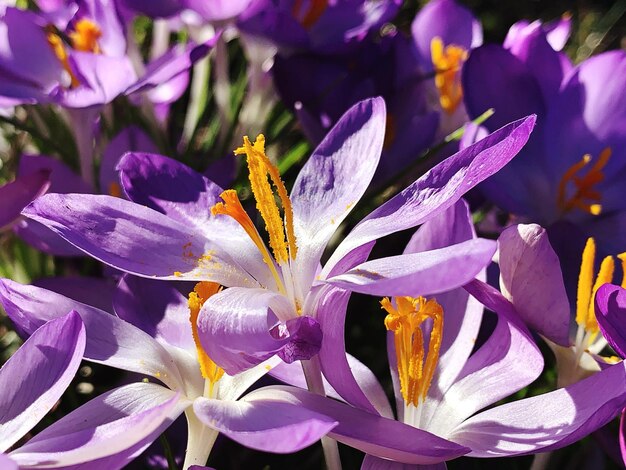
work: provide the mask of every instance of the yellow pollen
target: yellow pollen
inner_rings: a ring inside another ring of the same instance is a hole
[[[293,17],[300,18],[300,22],[305,29],[311,28],[320,18],[328,6],[328,0],[308,0],[308,7],[305,11],[301,12],[304,2],[303,0],[295,0],[294,4],[292,8]]]
[[[447,114],[452,114],[457,108],[461,102],[463,97],[463,92],[459,72],[462,64],[467,59],[468,53],[463,47],[457,45],[451,44],[444,47],[443,40],[439,37],[434,37],[431,41],[431,56],[434,68],[436,73],[435,78],[435,84],[439,94],[441,106]]]
[[[190,311],[190,320],[192,329],[192,333],[203,378],[210,381],[211,392],[215,383],[217,383],[224,374],[224,370],[217,366],[209,357],[203,348],[200,342],[198,332],[197,321],[200,310],[208,298],[217,293],[220,289],[219,284],[210,282],[203,281],[196,284],[194,291],[189,294],[188,303]]]
[[[598,158],[593,165],[583,177],[579,174],[592,160],[591,156],[587,154],[569,168],[564,174],[558,186],[557,199],[557,205],[562,212],[569,212],[576,208],[593,215],[598,215],[602,212],[601,199],[601,193],[594,187],[604,180],[605,175],[602,171],[610,159],[611,155],[611,149],[607,147],[600,153]],[[568,183],[573,183],[575,190],[573,195],[568,197],[567,193]]]
[[[122,190],[120,184],[114,181],[109,184],[109,186],[108,191],[110,196],[117,197],[122,197]]]
[[[73,48],[78,51],[91,52],[96,54],[100,54],[100,48],[97,41],[102,35],[100,28],[93,22],[85,18],[84,18],[75,23],[75,27],[73,32],[69,33],[69,37]]]
[[[63,41],[59,35],[50,28],[47,28],[47,40],[55,55],[61,63],[64,69],[69,75],[71,79],[71,88],[77,87],[80,83],[78,79],[72,70],[70,66],[67,52],[64,45]]]
[[[405,297],[396,297],[394,306],[389,298],[384,298],[381,302],[382,307],[388,314],[385,319],[385,325],[388,331],[394,331],[394,340],[396,352],[397,365],[401,391],[405,404],[418,406],[419,402],[424,401],[430,387],[438,361],[443,331],[443,308],[433,299],[426,299],[421,296],[417,298]],[[423,323],[428,319],[433,320],[428,345],[428,352],[424,352],[424,337],[422,329]]]
[[[583,252],[578,282],[577,294],[576,317],[577,324],[589,333],[589,344],[593,342],[599,332],[599,328],[596,317],[594,299],[597,291],[603,284],[613,282],[615,263],[612,256],[605,257],[602,262],[596,277],[594,267],[596,251],[596,245],[593,238],[588,238]],[[622,261],[622,270],[625,274],[626,253],[622,253],[616,256]],[[622,286],[626,286],[626,275],[623,274],[622,281]]]

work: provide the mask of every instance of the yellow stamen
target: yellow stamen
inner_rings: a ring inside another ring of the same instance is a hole
[[[305,29],[311,28],[320,18],[328,6],[328,0],[308,0],[308,9],[303,12],[299,11],[303,8],[303,0],[295,0],[292,10],[292,13],[295,18],[301,18],[299,21]]]
[[[444,47],[443,40],[439,37],[434,37],[431,41],[431,54],[433,65],[436,71],[435,80],[435,84],[440,96],[440,104],[446,113],[451,114],[455,111],[461,102],[463,97],[463,92],[459,72],[462,64],[467,59],[468,53],[463,47],[457,45],[451,44]]]
[[[618,259],[620,259],[621,263],[622,273],[622,279],[621,286],[622,288],[626,288],[626,252],[617,255]]]
[[[607,147],[602,151],[593,165],[583,177],[579,175],[582,169],[586,167],[592,160],[591,156],[587,154],[569,168],[564,174],[558,186],[557,199],[557,205],[562,212],[568,212],[576,208],[593,215],[598,215],[602,212],[601,197],[601,193],[594,187],[605,179],[603,171],[611,156],[611,149]],[[574,184],[575,190],[574,194],[570,197],[567,196],[567,188],[570,182]]]
[[[110,196],[117,197],[122,197],[123,192],[121,187],[119,183],[118,183],[114,181],[109,184],[109,186],[108,191]]]
[[[381,302],[382,307],[388,314],[385,319],[385,325],[388,331],[394,331],[394,339],[401,392],[406,405],[418,406],[419,402],[424,401],[430,387],[438,361],[443,331],[443,308],[433,299],[426,299],[421,296],[417,298],[405,297],[395,297],[396,308],[389,298],[384,298]],[[424,352],[424,339],[421,325],[428,319],[432,320],[432,326],[428,343],[428,353]]]
[[[63,42],[60,36],[56,33],[50,30],[47,34],[47,39],[48,43],[51,47],[55,55],[61,63],[64,69],[69,75],[71,79],[71,88],[77,87],[80,83],[78,79],[71,69],[69,62],[68,55]]]
[[[283,292],[285,290],[281,279],[277,271],[273,260],[254,224],[247,213],[244,209],[237,195],[236,191],[231,189],[223,192],[220,196],[224,202],[220,202],[216,204],[211,208],[211,212],[214,216],[220,214],[227,215],[231,217],[239,223],[257,247],[261,253],[264,261],[269,268],[279,288]]]
[[[85,18],[84,18],[76,22],[74,32],[69,33],[69,37],[72,43],[72,47],[76,50],[86,52],[91,52],[96,54],[100,54],[100,48],[97,41],[102,35],[100,28],[93,22]]]
[[[188,303],[190,311],[190,319],[192,330],[193,339],[196,347],[199,364],[203,378],[209,380],[211,392],[213,387],[220,379],[224,375],[224,370],[217,366],[209,357],[202,346],[199,339],[197,323],[198,315],[205,301],[220,290],[219,284],[210,282],[203,281],[196,284],[194,291],[189,294]]]
[[[280,177],[279,171],[271,162],[265,154],[265,137],[260,133],[253,145],[246,135],[243,140],[244,145],[235,150],[235,155],[246,155],[252,192],[255,198],[259,212],[265,222],[270,244],[274,257],[279,264],[286,262],[290,258],[295,259],[297,252],[297,248],[293,224],[293,212],[286,188]],[[285,222],[284,227],[271,185],[268,179],[268,174],[274,186],[282,204],[285,215]]]

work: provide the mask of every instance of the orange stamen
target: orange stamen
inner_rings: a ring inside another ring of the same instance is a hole
[[[463,47],[457,45],[451,44],[444,47],[443,40],[439,37],[434,37],[431,42],[431,54],[433,65],[436,71],[435,80],[435,84],[439,93],[441,106],[447,114],[452,114],[457,108],[461,102],[463,97],[463,92],[459,72],[462,64],[467,59],[468,53]]]

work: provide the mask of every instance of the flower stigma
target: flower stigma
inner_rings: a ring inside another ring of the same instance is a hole
[[[611,149],[607,147],[601,152],[593,165],[583,177],[579,173],[593,160],[589,154],[585,154],[582,159],[572,165],[564,174],[558,186],[557,199],[557,205],[560,210],[565,213],[572,211],[574,209],[579,209],[592,215],[599,215],[602,211],[602,206],[600,203],[602,196],[595,186],[604,180],[605,176],[603,170],[610,159],[611,155]],[[575,189],[574,194],[568,197],[567,193],[567,189],[570,182],[573,183]]]
[[[462,47],[454,44],[450,44],[444,47],[443,40],[439,37],[434,37],[431,41],[431,56],[433,65],[435,69],[435,84],[439,94],[440,105],[447,114],[453,114],[461,102],[463,97],[463,92],[459,73],[462,65],[468,56],[468,52]]]
[[[220,285],[212,282],[203,281],[196,284],[193,291],[189,294],[188,302],[193,339],[195,344],[201,372],[204,379],[208,381],[209,389],[209,396],[212,396],[215,384],[220,380],[224,373],[224,370],[215,364],[210,358],[202,346],[199,338],[197,322],[200,311],[206,300],[220,291]]]
[[[405,403],[405,407],[418,407],[419,403],[424,402],[432,381],[438,361],[442,339],[443,327],[443,307],[434,299],[426,299],[420,296],[416,298],[408,297],[395,297],[395,306],[389,298],[384,298],[381,302],[381,306],[388,314],[385,319],[385,327],[390,331],[394,331],[394,340],[401,393]],[[427,320],[431,321],[430,333],[427,352],[425,352],[424,327]]]

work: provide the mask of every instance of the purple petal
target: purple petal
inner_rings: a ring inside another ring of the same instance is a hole
[[[567,347],[570,343],[569,339],[570,307],[561,272],[559,259],[551,247],[546,230],[535,224],[513,226],[504,231],[498,239],[501,289],[506,298],[510,300],[521,317],[530,327],[557,344]]]
[[[319,354],[321,368],[324,376],[341,397],[349,403],[361,409],[386,416],[390,415],[389,405],[384,393],[380,394],[380,386],[376,378],[366,366],[356,367],[349,359],[346,353],[345,338],[345,320],[347,305],[350,295],[349,291],[328,286],[323,286],[324,291],[318,295],[318,302],[316,308],[316,314],[324,333],[324,338]]]
[[[121,184],[116,167],[122,156],[127,152],[135,151],[146,152],[158,152],[157,147],[146,133],[136,126],[129,126],[120,131],[109,143],[105,149],[100,163],[99,180],[100,191],[105,194],[114,195],[115,188],[113,184],[117,185]],[[66,191],[69,192],[78,192],[76,191]]]
[[[358,247],[389,234],[419,225],[452,205],[467,191],[496,172],[510,161],[527,141],[536,119],[532,116],[525,119],[512,123],[473,145],[461,151],[440,163],[399,194],[381,206],[359,223],[341,243],[324,268],[322,278],[346,255]]]
[[[110,280],[106,279],[86,277],[53,277],[49,278],[41,278],[32,283],[34,286],[48,290],[69,298],[83,304],[91,306],[109,313],[113,313],[113,298],[116,288],[115,283]]]
[[[289,320],[284,324],[289,336],[289,342],[282,347],[277,353],[280,358],[288,364],[296,361],[309,360],[319,353],[323,336],[321,326],[314,318],[307,316],[303,316]],[[277,332],[282,333],[281,329],[275,329],[270,331],[275,334]]]
[[[327,434],[340,442],[372,455],[402,462],[418,464],[431,464],[453,459],[466,453],[469,449],[431,434],[427,432],[381,416],[354,408],[342,403],[303,390],[282,386],[262,388],[247,395],[244,400],[251,403],[272,401],[292,404],[324,415],[340,423]]]
[[[286,320],[291,313],[295,319],[295,313],[284,296],[265,289],[259,289],[232,287],[210,297],[203,306],[198,318],[199,337],[203,347],[211,359],[231,375],[238,373],[260,363],[277,353],[291,342],[290,332],[283,323],[279,323],[277,317],[281,316]]]
[[[87,336],[84,358],[121,369],[156,377],[175,388],[183,381],[171,356],[156,340],[134,326],[110,314],[93,307],[75,301],[56,293],[33,286],[24,285],[5,279],[0,281],[0,302],[13,322],[26,334],[31,334],[45,322],[64,315],[71,310],[76,310],[80,315],[85,325]]]
[[[0,370],[0,380],[3,385],[0,391],[0,452],[8,449],[39,422],[50,410],[68,387],[79,367],[85,347],[85,329],[79,315],[73,311],[68,314],[43,325],[19,348]]]
[[[39,465],[52,463],[65,466],[83,463],[120,453],[140,442],[155,431],[169,425],[189,404],[177,394],[159,385],[146,383],[138,383],[121,387],[98,397],[90,401],[47,428],[10,455],[21,465]]]
[[[329,279],[327,283],[356,292],[382,296],[392,296],[421,295],[441,293],[461,286],[472,279],[490,263],[496,248],[494,241],[483,239],[473,239],[447,247],[425,252],[405,254],[366,262],[343,274]]]
[[[366,455],[360,468],[360,470],[447,470],[446,462],[430,465],[412,465],[379,458],[371,455]]]
[[[480,23],[468,9],[453,0],[432,0],[421,9],[413,21],[411,28],[413,38],[420,62],[426,70],[432,70],[431,47],[432,38],[438,37],[442,39],[444,46],[451,45],[461,46],[468,51],[482,44],[482,29]]]
[[[184,4],[190,9],[199,14],[202,18],[208,22],[218,22],[234,18],[247,9],[253,0],[214,0],[210,2],[207,2],[203,0],[184,0]]]
[[[572,16],[566,13],[559,19],[545,24],[544,27],[550,44],[555,50],[559,51],[563,49],[569,38],[572,26]]]
[[[622,358],[626,358],[626,290],[616,285],[610,284],[605,284],[598,289],[595,299],[595,311],[598,324],[606,340],[611,346]]]
[[[50,174],[49,181],[50,181],[49,192],[54,193],[88,193],[92,192],[90,186],[73,170],[63,162],[50,156],[25,154],[21,156],[18,169],[18,175],[28,175],[32,173],[45,171]]]
[[[480,413],[466,421],[450,438],[472,449],[471,456],[480,457],[493,457],[532,453],[560,448],[575,442],[604,425],[616,416],[626,404],[626,363],[621,362],[570,386],[548,393],[502,405]]]
[[[341,118],[314,152],[299,174],[291,193],[296,234],[299,241],[297,263],[306,273],[302,275],[304,285],[310,284],[313,280],[323,250],[337,228],[365,192],[377,168],[384,140],[386,111],[383,98],[375,98],[357,103]]]
[[[314,443],[327,434],[337,423],[331,418],[299,406],[270,400],[249,402],[244,398],[238,401],[233,401],[199,398],[194,401],[194,411],[200,420],[210,427],[219,431],[237,442],[251,448],[267,452],[282,453],[289,453],[298,451]]]
[[[2,453],[0,453],[0,467],[4,469],[5,470],[19,470],[19,467],[17,463],[8,456]]]
[[[626,407],[622,412],[620,420],[619,439],[621,453],[624,464],[626,467]]]
[[[170,345],[196,352],[192,335],[189,310],[187,299],[172,285],[163,281],[146,279],[128,275],[124,275],[119,283],[113,299],[113,305],[117,316],[141,329],[154,338]]]
[[[71,195],[47,194],[23,210],[23,214],[49,227],[69,242],[103,262],[117,268],[137,275],[175,280],[211,280],[226,285],[256,285],[255,281],[223,252],[192,226],[186,226],[158,212],[140,205],[114,197],[95,195]]]
[[[49,179],[50,171],[42,170],[34,173],[18,177],[12,182],[0,187],[0,198],[2,201],[2,206],[0,210],[0,228],[12,222],[19,217],[21,210],[34,199],[38,197],[46,191],[50,183]]]

